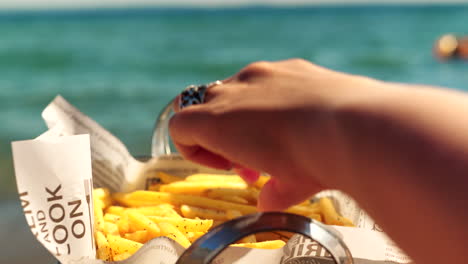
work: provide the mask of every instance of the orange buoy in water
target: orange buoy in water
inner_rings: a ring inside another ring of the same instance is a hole
[[[457,35],[451,34],[446,34],[438,39],[435,44],[433,52],[435,56],[439,59],[444,61],[448,60],[457,59],[468,60],[468,36],[460,37],[455,36]]]

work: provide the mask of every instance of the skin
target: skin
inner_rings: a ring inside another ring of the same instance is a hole
[[[192,106],[179,111],[171,120],[169,128],[174,143],[185,158],[218,169],[230,169],[234,166],[247,181],[254,181],[258,175],[254,171],[266,172],[272,176],[261,192],[258,208],[264,211],[281,210],[308,197],[323,189],[339,189],[351,195],[383,228],[416,263],[457,263],[468,258],[468,229],[465,224],[468,214],[468,96],[460,92],[430,87],[388,83],[364,77],[335,72],[298,59],[278,62],[260,62],[249,65],[222,84],[209,89],[205,104]]]

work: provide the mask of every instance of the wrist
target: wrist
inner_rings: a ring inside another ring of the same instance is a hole
[[[307,174],[317,178],[322,185],[328,188],[336,188],[344,190],[350,185],[359,173],[360,169],[355,166],[364,157],[360,147],[377,138],[378,136],[365,138],[359,137],[359,133],[364,129],[369,130],[369,126],[373,126],[376,118],[380,115],[382,110],[381,106],[398,97],[402,91],[393,84],[357,76],[346,77],[338,90],[324,100],[322,105],[313,111],[309,111],[304,117],[306,129],[301,132],[303,136],[297,139],[307,139],[296,143],[299,147],[303,166]]]

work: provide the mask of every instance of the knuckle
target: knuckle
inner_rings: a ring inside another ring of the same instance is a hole
[[[308,61],[304,59],[300,58],[293,58],[288,60],[289,62],[294,63],[300,65],[310,65],[312,64]]]
[[[264,76],[272,72],[272,63],[264,61],[258,61],[260,62],[255,62],[250,64],[241,70],[238,75],[238,80],[243,81],[248,81],[255,78],[259,77]]]

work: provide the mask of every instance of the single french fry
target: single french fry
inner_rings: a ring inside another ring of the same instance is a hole
[[[237,196],[221,196],[223,197],[219,197],[219,199],[230,202],[238,203],[239,204],[249,204],[249,201],[248,201],[244,198]]]
[[[324,197],[319,200],[319,204],[326,224],[344,226],[345,222],[343,221],[344,217],[340,216],[337,212],[335,208],[331,199],[327,198],[328,197]],[[350,222],[347,218],[346,220]]]
[[[178,229],[173,225],[169,223],[161,222],[157,224],[159,226],[161,231],[161,235],[168,237],[174,240],[187,249],[191,244],[187,237]]]
[[[225,211],[231,209],[240,211],[243,214],[250,214],[256,212],[256,207],[248,205],[243,205],[224,201],[220,201],[203,197],[181,194],[177,194],[161,192],[136,191],[128,194],[120,194],[114,195],[115,199],[122,204],[131,207],[149,206],[164,203],[169,203],[178,206],[185,204],[188,205]]]
[[[324,217],[324,220],[325,224],[335,224],[337,221],[337,219],[339,216],[332,202],[329,198],[324,197],[320,199],[318,203],[319,203],[321,211]]]
[[[97,257],[102,260],[109,261],[113,261],[113,259],[111,249],[108,241],[106,237],[102,232],[98,231],[95,234],[97,249]]]
[[[104,220],[104,221],[108,222],[115,223],[121,218],[121,216],[112,214],[106,213],[103,218]]]
[[[242,215],[242,213],[236,210],[228,210],[226,211],[227,219],[229,220],[239,217],[243,216]]]
[[[263,175],[259,177],[259,178],[253,185],[259,189],[263,188],[263,187],[270,178],[269,176],[265,176]]]
[[[198,232],[188,232],[186,235],[190,242],[192,243],[194,242],[199,238],[205,234],[204,232],[200,232],[196,231]]]
[[[299,205],[306,206],[310,204],[310,201],[306,200],[298,204],[296,205]]]
[[[349,219],[345,217],[341,217],[342,223],[343,221],[344,226],[353,227],[355,227],[354,223]]]
[[[224,223],[226,221],[218,220],[214,220],[213,223],[212,228],[213,228]]]
[[[95,198],[102,201],[103,203],[103,208],[101,209],[104,209],[111,205],[112,203],[110,192],[107,188],[97,188],[93,190],[93,198]]]
[[[112,235],[108,235],[107,238],[108,241],[111,249],[114,255],[114,256],[126,253],[133,254],[141,248],[143,244],[133,241],[117,236]]]
[[[130,231],[146,230],[151,238],[157,237],[161,235],[161,231],[159,227],[152,221],[148,218],[142,214],[135,211],[129,211],[125,213],[127,214],[130,226]]]
[[[317,206],[310,206],[296,205],[287,209],[286,212],[307,216],[311,214],[319,214],[321,211],[321,207]]]
[[[161,204],[159,205],[153,206],[143,207],[128,209],[126,210],[130,210],[135,211],[142,214],[146,216],[158,216],[169,217],[182,218],[173,208],[173,206],[168,204]]]
[[[111,206],[107,208],[106,211],[107,214],[111,214],[115,215],[122,216],[122,215],[126,209],[126,208],[119,206]]]
[[[162,184],[157,183],[159,184],[151,184],[150,187],[149,185],[147,189],[150,191],[160,191],[160,186],[161,188]]]
[[[285,242],[281,240],[271,240],[273,241],[268,241],[252,243],[247,243],[233,244],[230,246],[237,247],[255,248],[258,249],[275,249],[282,248],[285,244]]]
[[[126,259],[132,256],[132,254],[127,252],[125,253],[119,254],[114,256],[113,259],[115,261],[121,261]]]
[[[255,234],[257,241],[257,242],[261,242],[275,240],[283,240],[283,236],[275,232],[260,232],[262,233],[257,233]]]
[[[213,188],[215,189],[208,189],[203,192],[202,195],[213,199],[218,199],[222,197],[225,197],[234,196],[243,198],[255,204],[258,199],[259,192],[258,190],[253,188],[241,189],[218,188]]]
[[[256,243],[257,241],[257,240],[255,235],[251,235],[247,236],[241,239],[238,243]]]
[[[93,196],[94,207],[93,208],[94,214],[94,218],[95,230],[100,231],[104,231],[104,224],[103,211],[104,205],[102,201],[98,198]]]
[[[163,172],[158,172],[157,175],[161,180],[162,182],[166,184],[175,182],[183,180],[183,178],[181,177],[176,176]]]
[[[313,213],[311,214],[305,215],[310,218],[318,221],[323,222],[323,220],[321,214],[317,214]]]
[[[185,178],[185,181],[192,182],[220,182],[218,181],[225,182],[236,182],[245,183],[245,182],[240,176],[236,175],[230,175],[204,174],[200,173],[198,174],[194,174],[189,176]]]
[[[197,218],[219,220],[224,220],[228,219],[226,213],[226,212],[218,210],[202,208],[186,205],[182,205],[180,208],[182,215],[187,218]]]
[[[140,230],[133,232],[124,234],[124,238],[137,242],[145,244],[149,239],[148,231],[144,230]]]
[[[173,225],[177,228],[183,233],[185,234],[189,232],[206,232],[210,229],[213,224],[213,220],[190,219],[188,218],[173,218],[167,217],[151,216],[147,216],[150,220],[159,225],[159,224],[164,222],[169,223]]]
[[[116,224],[118,227],[120,235],[122,236],[126,233],[130,232],[130,226],[129,222],[128,217],[127,215],[122,215],[116,222]]]
[[[193,182],[187,181],[182,181],[178,182],[175,182],[168,184],[160,186],[160,191],[163,192],[175,193],[186,194],[198,195],[203,193],[209,189],[219,188],[240,189],[247,189],[248,185],[244,182],[237,182],[215,181],[208,182],[202,181],[198,182],[198,181]]]
[[[103,229],[104,234],[109,235],[115,235],[119,236],[120,235],[118,226],[114,223],[108,222],[104,222],[104,231]]]

